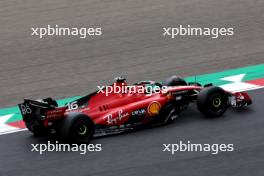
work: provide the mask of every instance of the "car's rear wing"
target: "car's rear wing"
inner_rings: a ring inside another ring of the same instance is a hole
[[[50,110],[55,109],[56,107],[46,102],[36,101],[37,100],[24,99],[24,102],[18,105],[24,121],[36,120],[41,120],[45,118],[45,113]]]

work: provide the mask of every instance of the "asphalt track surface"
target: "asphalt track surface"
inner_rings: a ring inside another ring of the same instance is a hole
[[[254,105],[247,110],[239,111],[229,110],[223,118],[213,119],[208,119],[199,114],[195,106],[191,106],[190,109],[182,114],[182,118],[167,126],[153,128],[115,136],[93,139],[92,144],[101,143],[103,147],[102,152],[91,152],[81,156],[78,152],[48,152],[42,155],[37,152],[31,152],[31,144],[40,143],[46,143],[50,139],[45,137],[39,138],[35,138],[27,131],[1,136],[0,155],[1,160],[0,171],[0,175],[38,175],[42,176],[59,175],[77,175],[84,176],[91,175],[96,176],[111,175],[172,175],[182,175],[186,176],[193,175],[197,176],[212,175],[221,175],[244,176],[252,175],[257,176],[263,175],[264,152],[263,148],[264,144],[263,138],[264,130],[263,125],[264,121],[263,114],[263,98],[259,95],[264,93],[264,89],[250,92],[254,99]],[[163,152],[163,144],[174,143],[179,143],[180,139],[186,142],[189,140],[193,143],[225,144],[232,143],[235,149],[233,152],[224,153],[224,152],[214,155],[207,152],[176,152],[175,156],[167,152]]]
[[[44,1],[24,0],[0,0],[0,7],[0,93],[0,108],[15,105],[25,97],[36,98],[51,96],[55,98],[64,98],[70,96],[81,95],[96,89],[96,85],[101,85],[121,74],[127,76],[130,82],[146,79],[161,80],[173,74],[179,74],[184,76],[221,71],[226,69],[263,63],[264,43],[263,28],[264,0],[235,0],[231,2],[227,0],[187,0],[183,1],[173,0],[115,0],[89,1],[48,0]],[[205,119],[198,115],[194,108],[184,114],[184,118],[169,126],[146,130],[128,134],[94,140],[94,143],[102,143],[103,151],[99,153],[90,153],[86,155],[82,155],[75,153],[50,153],[42,156],[30,151],[30,143],[46,142],[46,139],[35,139],[27,132],[23,132],[0,136],[0,175],[133,175],[263,175],[264,154],[263,145],[263,90],[251,92],[255,103],[247,112],[228,112],[224,118],[211,120]],[[41,40],[35,37],[30,36],[32,26],[43,26],[57,24],[67,27],[103,27],[103,36],[92,39],[84,39],[61,37],[48,38]],[[234,27],[235,35],[231,37],[221,37],[217,39],[212,39],[204,37],[179,37],[175,39],[163,39],[162,34],[162,27],[180,25],[188,24],[200,27]],[[218,155],[211,155],[207,153],[179,153],[175,156],[162,152],[162,143],[176,143],[180,140],[188,140],[199,143],[234,143],[237,151],[230,153],[222,153]]]

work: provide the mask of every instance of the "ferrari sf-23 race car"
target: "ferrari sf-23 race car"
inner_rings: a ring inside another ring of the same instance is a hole
[[[114,92],[105,94],[106,87],[66,104],[65,106],[59,107],[56,101],[51,98],[47,98],[40,100],[36,100],[24,99],[24,102],[18,105],[20,109],[24,121],[28,130],[36,135],[49,133],[50,134],[57,134],[70,142],[81,143],[87,143],[92,137],[121,133],[127,131],[136,129],[143,126],[153,126],[171,123],[180,116],[181,112],[187,109],[189,103],[196,103],[199,111],[207,117],[218,117],[222,116],[229,106],[235,108],[239,108],[247,106],[251,104],[252,100],[246,92],[230,92],[211,84],[203,85],[196,83],[188,83],[183,79],[177,76],[172,76],[161,83],[153,81],[142,81],[133,85],[135,91],[136,90],[143,87],[143,92],[134,91],[134,92],[125,92],[118,93]],[[107,87],[118,87],[123,88],[128,85],[124,78],[119,76],[113,84]],[[153,91],[158,89],[163,91]]]

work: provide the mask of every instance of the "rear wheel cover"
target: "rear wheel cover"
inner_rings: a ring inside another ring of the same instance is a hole
[[[91,138],[93,137],[94,131],[94,124],[92,120],[87,116],[83,114],[72,114],[63,120],[58,129],[60,133],[63,138],[70,141],[70,142],[81,143],[88,143]]]
[[[88,128],[85,124],[81,124],[78,128],[78,132],[77,130],[78,135],[83,136],[85,136],[87,134]]]
[[[82,118],[77,118],[75,122],[72,125],[71,130],[69,135],[70,135],[71,140],[72,140],[78,143],[83,143],[88,142],[91,137],[92,137],[94,129],[92,121],[89,119],[85,119],[89,117],[80,117]]]

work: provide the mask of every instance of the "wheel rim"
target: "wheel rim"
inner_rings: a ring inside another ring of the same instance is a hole
[[[84,124],[80,124],[78,128],[77,134],[81,136],[85,136],[88,130],[86,125]]]
[[[210,102],[210,107],[211,111],[218,112],[222,112],[224,110],[225,104],[225,99],[220,95],[215,95],[213,96],[212,96],[210,101],[211,103]]]
[[[221,106],[222,102],[222,100],[218,97],[214,98],[213,99],[213,105],[215,108],[219,108]]]

